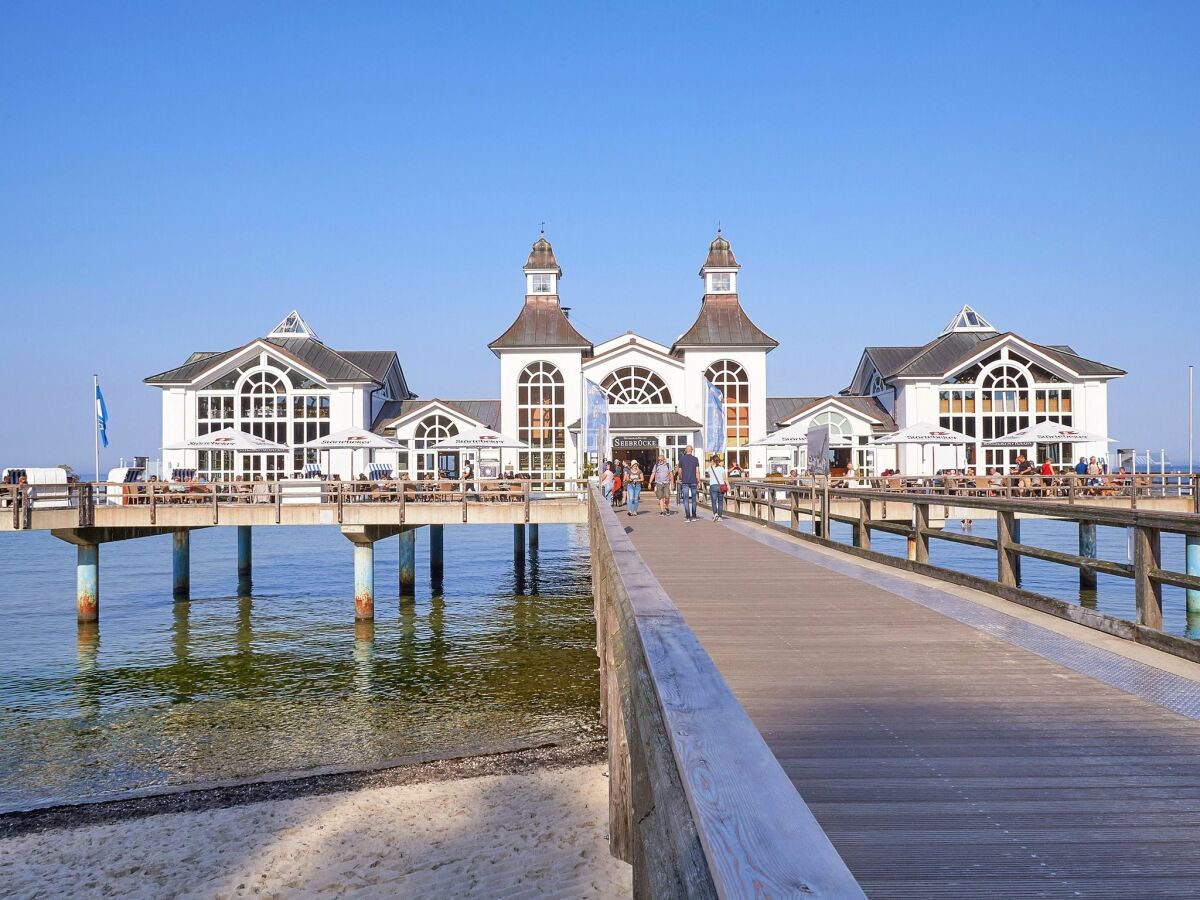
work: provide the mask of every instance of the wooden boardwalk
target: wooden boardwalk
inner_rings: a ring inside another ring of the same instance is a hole
[[[1034,612],[1015,618],[975,604],[904,573],[881,575],[833,552],[808,548],[745,523],[684,522],[682,515],[626,517],[618,515],[645,561],[686,618],[864,890],[872,897],[1123,897],[1197,896],[1200,883],[1200,683],[1183,676],[1198,668],[1173,660],[1175,675],[1074,637],[1041,627]]]

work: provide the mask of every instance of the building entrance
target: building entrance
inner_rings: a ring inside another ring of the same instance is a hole
[[[657,461],[657,457],[660,451],[658,439],[654,437],[627,437],[619,436],[613,438],[612,447],[612,459],[623,464],[637,460],[642,471],[648,475],[652,470]]]

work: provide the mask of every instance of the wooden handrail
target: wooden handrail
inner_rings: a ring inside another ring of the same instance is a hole
[[[1193,590],[1200,589],[1200,576],[1164,570],[1161,566],[1161,533],[1200,535],[1200,514],[1105,507],[1035,498],[920,493],[864,488],[826,488],[819,477],[799,484],[752,481],[734,482],[727,497],[735,514],[756,521],[766,520],[772,527],[840,549],[854,551],[893,565],[906,565],[916,571],[986,590],[1114,634],[1152,644],[1173,653],[1200,661],[1200,644],[1162,633],[1162,586],[1166,584]],[[1137,630],[1130,632],[1126,621],[1020,589],[1021,559],[1028,557],[1090,572],[1131,579],[1134,585]],[[1083,525],[1130,528],[1134,550],[1132,564],[1043,548],[1021,542],[1017,522],[1020,515],[1047,518]],[[929,563],[929,540],[944,540],[996,551],[996,577],[993,582]],[[948,507],[992,511],[997,518],[997,537],[993,539],[947,531],[929,526],[932,508],[948,515]],[[909,537],[908,560],[870,551],[870,533],[874,529]],[[877,501],[906,504],[913,510],[909,522],[872,520],[863,505]],[[833,521],[852,526],[853,548],[832,539],[828,526]],[[857,503],[857,514],[834,513],[824,500],[827,493],[833,500]],[[800,512],[810,512],[814,526],[810,534],[798,530]],[[775,521],[776,513],[787,514],[790,526]],[[781,503],[775,494],[787,495]],[[751,513],[742,511],[748,501]]]
[[[601,706],[609,734],[610,838],[612,853],[634,865],[634,897],[804,897],[855,898],[865,895],[691,629],[646,566],[608,503],[594,485],[588,501],[598,650],[601,660]]]

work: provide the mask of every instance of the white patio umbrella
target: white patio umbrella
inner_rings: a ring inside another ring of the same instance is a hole
[[[746,446],[806,446],[808,434],[808,422],[804,421],[778,430],[763,437],[749,442]]]
[[[165,446],[164,450],[227,450],[241,452],[255,452],[272,453],[285,452],[289,449],[286,445],[280,444],[252,435],[233,427],[227,427],[177,444]]]
[[[164,450],[224,451],[270,453],[280,453],[288,451],[288,447],[248,433],[231,426],[201,435],[180,443],[163,447]]]
[[[1034,444],[1063,443],[1113,443],[1115,439],[1082,431],[1055,422],[1045,421],[994,439],[985,441],[984,445],[990,447],[1005,447],[1026,446]]]
[[[521,441],[504,435],[494,430],[481,427],[473,427],[464,429],[457,434],[435,445],[432,449],[439,450],[475,450],[491,448],[502,449],[528,449],[528,445]]]
[[[435,445],[432,449],[450,451],[474,451],[477,457],[479,450],[490,449],[528,449],[528,445],[521,441],[507,436],[492,429],[477,426],[464,429],[457,434]]]
[[[883,445],[918,444],[922,445],[922,468],[925,461],[925,448],[929,445],[953,445],[956,449],[956,469],[958,465],[958,447],[975,442],[973,437],[949,429],[920,422],[894,432],[880,436],[874,439],[873,443]]]
[[[353,450],[363,449],[369,452],[376,449],[395,449],[399,447],[399,442],[374,433],[368,430],[351,428],[341,430],[305,443],[301,446],[306,449],[313,449],[330,451],[334,449],[348,449]],[[354,459],[352,453],[352,469]]]

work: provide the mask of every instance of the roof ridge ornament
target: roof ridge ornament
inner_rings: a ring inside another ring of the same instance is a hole
[[[293,309],[272,330],[266,337],[271,338],[308,338],[319,340],[318,336],[311,328],[297,310]]]
[[[996,331],[995,327],[968,304],[964,304],[959,311],[950,321],[940,334],[945,335],[953,333],[990,332]]]

